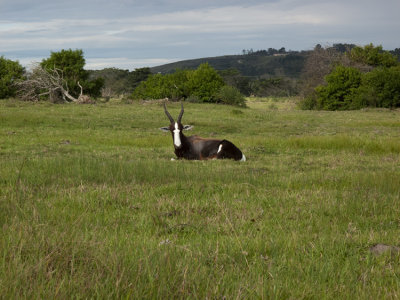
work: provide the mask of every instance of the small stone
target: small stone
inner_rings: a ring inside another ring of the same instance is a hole
[[[164,240],[159,243],[159,246],[164,245],[170,244],[172,242],[168,239]]]
[[[393,254],[400,253],[400,247],[389,245],[381,244],[377,244],[369,248],[370,252],[374,254],[375,255],[381,255],[381,254],[389,252]]]

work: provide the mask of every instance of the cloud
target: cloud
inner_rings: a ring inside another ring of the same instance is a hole
[[[388,0],[383,3],[372,0],[329,1],[325,0],[274,0],[270,1],[252,0],[246,2],[235,0],[212,1],[176,0],[141,1],[135,0],[101,1],[87,0],[54,1],[44,0],[31,1],[25,0],[0,0],[0,55],[16,57],[22,59],[48,56],[50,51],[72,48],[83,49],[88,62],[92,60],[92,66],[100,66],[99,56],[110,64],[122,65],[126,62],[125,68],[135,68],[135,64],[159,62],[181,59],[239,53],[243,48],[264,49],[271,47],[284,47],[295,50],[308,49],[319,43],[347,42],[364,44],[372,42],[392,49],[399,46],[396,37],[400,22],[397,14],[400,9],[400,0]],[[28,49],[35,54],[27,53]]]
[[[156,66],[174,62],[178,61],[179,59],[152,58],[150,59],[136,59],[121,57],[123,58],[110,58],[105,57],[101,58],[90,58],[86,60],[86,69],[96,70],[101,69],[107,68],[111,66],[117,68],[124,69],[128,66],[135,66],[135,68],[148,67]]]
[[[0,41],[4,45],[2,50],[11,51],[23,46],[30,41],[33,48],[45,45],[50,48],[65,47],[76,44],[85,46],[89,44],[97,46],[128,41],[145,42],[149,40],[149,34],[159,40],[160,35],[168,35],[173,38],[177,41],[178,35],[211,33],[222,34],[234,32],[235,33],[255,31],[263,31],[267,26],[297,24],[303,24],[313,25],[326,23],[330,19],[326,16],[295,12],[285,12],[270,8],[268,5],[259,5],[255,6],[245,7],[236,6],[198,10],[191,10],[157,14],[134,18],[98,19],[53,19],[42,21],[0,23]],[[168,41],[168,36],[162,39]]]

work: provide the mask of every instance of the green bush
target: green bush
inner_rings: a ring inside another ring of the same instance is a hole
[[[11,97],[15,96],[16,90],[14,83],[18,80],[23,78],[24,68],[20,65],[18,61],[14,61],[7,59],[0,55],[0,99]]]
[[[333,110],[360,109],[366,107],[376,107],[389,108],[400,107],[400,66],[390,68],[382,67],[376,68],[369,72],[364,74],[355,68],[349,67],[337,66],[333,72],[326,77],[327,84],[319,86],[315,89],[316,93],[316,98],[309,97],[300,103],[300,107],[304,109],[318,109]]]
[[[316,93],[312,93],[299,101],[297,104],[300,109],[305,110],[312,110],[317,108],[317,98]]]
[[[361,83],[362,73],[358,69],[351,67],[346,67],[339,65],[325,78],[328,85],[321,85],[316,88],[317,102],[317,108],[327,110],[343,110],[352,108],[352,98],[356,93]]]
[[[159,74],[152,75],[138,85],[132,94],[132,99],[155,99],[168,98],[175,99],[186,98],[195,99],[200,102],[217,102],[215,96],[224,84],[222,77],[210,66],[207,64],[202,64],[195,70],[179,70],[174,73],[165,75]]]
[[[370,72],[363,75],[361,86],[354,98],[353,104],[353,108],[372,107],[393,108],[400,107],[400,67],[396,67],[386,68],[382,67],[374,69]]]
[[[189,79],[187,83],[187,90],[189,95],[195,96],[199,98],[203,102],[216,102],[215,96],[218,92],[225,84],[221,76],[207,63],[201,65],[194,71],[189,73]]]
[[[164,77],[160,74],[156,74],[148,77],[146,81],[141,82],[136,88],[133,93],[132,96],[133,99],[158,99],[167,97],[169,96],[165,95],[165,91],[164,87],[165,83]]]
[[[356,47],[351,50],[350,55],[350,59],[354,62],[371,66],[376,67],[382,66],[383,67],[388,67],[397,66],[398,62],[397,58],[389,52],[383,50],[382,46],[374,46],[372,43],[363,47]]]
[[[244,95],[242,95],[238,89],[234,87],[226,85],[222,87],[216,95],[216,99],[220,102],[225,104],[234,105],[242,107],[246,107],[245,99]]]
[[[188,71],[179,70],[174,73],[165,75],[159,74],[150,75],[147,80],[143,81],[137,86],[132,94],[132,99],[160,99],[165,98],[176,99],[183,98],[187,96],[187,90],[186,86],[188,79]]]

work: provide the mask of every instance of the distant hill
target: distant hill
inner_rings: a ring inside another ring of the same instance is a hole
[[[241,55],[230,55],[186,60],[154,67],[150,68],[152,73],[160,73],[164,74],[173,72],[177,69],[195,69],[202,63],[209,63],[214,69],[218,70],[237,69],[242,76],[255,77],[263,77],[267,78],[276,77],[280,77],[299,78],[301,74],[308,52],[309,51],[295,52],[274,53],[264,50]]]

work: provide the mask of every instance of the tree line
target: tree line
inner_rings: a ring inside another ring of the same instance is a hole
[[[58,52],[51,52],[50,57],[35,65],[28,72],[17,62],[0,57],[0,98],[16,97],[31,101],[47,100],[54,102],[72,102],[91,103],[100,97],[107,100],[121,95],[131,99],[157,99],[161,98],[180,99],[195,102],[208,102],[244,105],[244,96],[288,96],[297,95],[301,96],[300,107],[304,109],[319,109],[332,110],[355,109],[368,106],[375,107],[400,107],[400,69],[399,64],[400,48],[390,51],[384,51],[381,46],[367,45],[363,47],[352,44],[335,44],[329,47],[323,47],[319,44],[311,51],[307,51],[302,66],[301,76],[297,78],[285,76],[245,76],[235,68],[216,70],[207,62],[191,69],[178,69],[168,74],[153,74],[150,68],[140,68],[133,71],[111,68],[95,71],[84,70],[85,58],[82,50],[62,50]],[[257,60],[259,55],[285,55],[284,60],[276,61],[290,68],[291,64],[299,64],[293,51],[287,51],[283,48],[253,51],[254,50],[243,50],[244,55]]]

